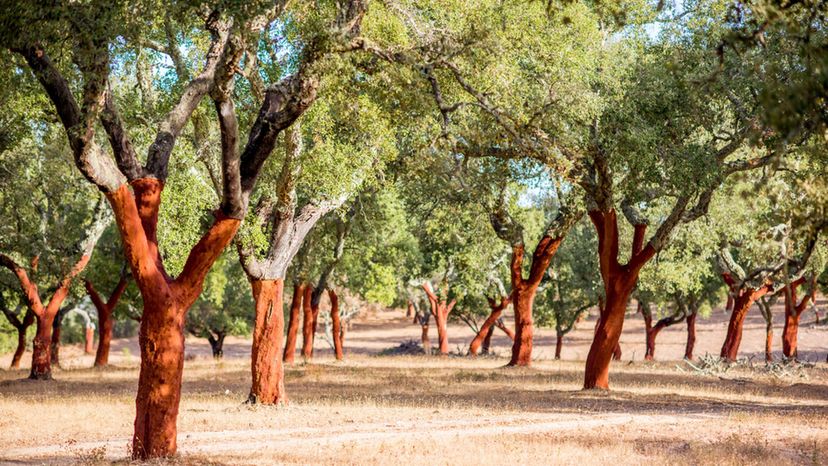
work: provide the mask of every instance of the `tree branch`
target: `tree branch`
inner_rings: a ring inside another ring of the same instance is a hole
[[[159,129],[155,139],[148,151],[147,161],[145,168],[147,172],[162,181],[167,179],[169,158],[178,135],[203,97],[211,90],[216,72],[222,57],[229,35],[230,24],[219,20],[218,13],[214,11],[207,20],[207,27],[211,32],[213,36],[202,72],[186,85],[178,101],[159,125]]]

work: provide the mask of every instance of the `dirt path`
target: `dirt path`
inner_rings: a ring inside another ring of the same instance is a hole
[[[645,415],[614,413],[602,415],[557,414],[553,416],[529,413],[525,416],[494,416],[425,420],[405,420],[390,422],[350,422],[337,426],[192,432],[178,434],[179,453],[186,455],[209,455],[248,452],[287,451],[296,449],[334,446],[351,442],[377,442],[393,440],[422,441],[455,437],[487,437],[496,438],[501,435],[565,432],[626,425],[656,426],[663,425],[687,427],[710,421],[720,416],[713,415],[695,414],[679,418],[674,415]],[[53,460],[62,456],[82,457],[91,456],[93,451],[104,449],[106,460],[120,460],[126,457],[129,438],[122,437],[102,441],[31,447],[8,450],[0,454],[0,461],[26,462],[46,458]],[[566,418],[549,422],[549,417]]]

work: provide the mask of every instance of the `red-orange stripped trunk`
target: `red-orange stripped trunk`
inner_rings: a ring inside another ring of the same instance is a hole
[[[801,301],[797,303],[797,290],[806,280],[802,278],[791,283],[785,291],[785,321],[782,338],[783,354],[786,358],[797,358],[797,342],[799,322],[801,315],[806,309],[810,301],[814,299],[815,287],[812,285],[811,293],[803,297]]]
[[[490,341],[493,330],[504,309],[512,302],[508,296],[506,297],[502,297],[499,303],[493,298],[486,297],[487,300],[491,309],[490,315],[489,315],[480,328],[475,337],[472,341],[469,348],[469,354],[473,356],[478,354],[480,348],[484,341],[488,339]],[[488,350],[488,345],[486,345],[486,349]]]
[[[250,279],[256,308],[255,313],[256,319],[253,337],[252,352],[252,385],[248,399],[248,403],[273,404],[283,404],[287,402],[287,397],[284,385],[284,371],[282,361],[284,321],[282,306],[284,279],[268,280],[262,280]]]
[[[88,250],[74,265],[70,271],[63,278],[48,303],[44,306],[40,298],[37,285],[30,280],[27,271],[7,256],[0,254],[0,265],[7,267],[16,275],[27,303],[34,316],[36,327],[36,332],[33,342],[32,364],[29,379],[48,380],[52,378],[51,367],[51,348],[53,324],[60,307],[68,294],[72,280],[84,269],[90,258]]]
[[[334,346],[336,360],[344,360],[343,346],[343,342],[342,338],[343,334],[340,318],[338,302],[338,297],[336,293],[333,289],[329,289],[328,293],[331,305],[332,335]]]
[[[84,350],[85,354],[92,354],[94,350],[94,327],[90,326],[85,327],[85,341]]]
[[[438,334],[439,350],[440,356],[446,356],[449,352],[449,348],[447,330],[447,321],[449,315],[456,303],[454,299],[450,302],[439,299],[428,284],[424,283],[422,286],[426,293],[430,304],[430,313],[434,316],[437,326]]]
[[[496,321],[495,326],[504,332],[508,338],[512,341],[514,341],[515,337],[515,335],[513,331],[506,326],[505,325],[502,319],[498,319],[498,321]]]
[[[128,283],[128,279],[126,275],[122,276],[109,298],[105,303],[89,280],[85,281],[85,287],[98,313],[99,336],[99,340],[95,358],[94,367],[105,367],[108,363],[108,358],[110,350],[112,334],[114,323],[112,316],[114,310]]]
[[[522,265],[524,253],[524,244],[512,245],[512,258],[510,266],[512,294],[511,298],[515,316],[515,330],[511,356],[508,366],[530,366],[532,357],[534,328],[533,323],[533,305],[536,293],[544,274],[564,237],[543,236],[534,251],[528,279],[523,279]]]
[[[10,368],[15,369],[19,368],[21,360],[26,348],[26,336],[27,330],[34,322],[34,314],[28,309],[20,325],[16,325],[18,336],[17,346],[12,358]]]
[[[306,288],[305,284],[296,282],[294,285],[294,289],[291,303],[286,341],[283,356],[283,361],[288,364],[294,363],[295,358],[295,353],[300,316],[299,315],[302,308],[302,303]]]
[[[640,270],[655,254],[655,249],[650,245],[644,246],[646,225],[634,225],[634,233],[631,256],[629,262],[623,265],[618,262],[619,244],[617,218],[614,209],[607,212],[591,211],[589,215],[596,229],[598,240],[599,261],[604,288],[603,306],[600,306],[600,317],[596,327],[593,341],[587,359],[585,371],[584,388],[589,389],[593,388],[608,389],[608,379],[610,363],[615,354],[620,360],[620,347],[619,343],[628,301],[637,281]]]
[[[721,350],[720,357],[733,362],[737,359],[739,347],[741,342],[744,321],[748,311],[755,301],[765,295],[770,290],[770,286],[768,285],[757,289],[746,286],[734,291],[735,295],[734,297],[733,308],[728,326],[726,337]],[[728,274],[725,274],[726,280],[730,285],[732,283]]]
[[[116,217],[127,261],[141,293],[144,305],[139,336],[141,357],[132,448],[134,458],[167,457],[176,451],[177,417],[179,407],[184,355],[184,320],[187,311],[201,292],[204,278],[212,265],[236,233],[241,220],[228,217],[218,210],[211,228],[192,249],[181,273],[177,279],[170,278],[164,269],[157,241],[157,221],[163,183],[153,178],[142,178],[130,182],[134,195],[126,184],[107,195]]]
[[[645,321],[646,345],[644,360],[651,361],[654,359],[655,346],[657,335],[665,328],[680,322],[683,318],[680,319],[673,316],[669,316],[658,320],[656,324],[652,326],[652,316],[650,312],[642,309],[641,311]],[[638,306],[643,306],[640,302]]]
[[[303,311],[303,341],[301,353],[303,357],[306,361],[311,359],[313,354],[314,321],[313,310],[311,305],[312,293],[313,289],[310,285],[305,288],[304,292],[302,305]]]

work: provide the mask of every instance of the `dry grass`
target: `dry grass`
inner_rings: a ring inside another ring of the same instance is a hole
[[[358,356],[343,364],[328,360],[289,368],[286,380],[292,404],[284,408],[252,407],[241,404],[248,388],[249,370],[245,359],[235,358],[219,363],[200,358],[186,362],[184,392],[179,424],[180,464],[399,464],[404,463],[469,464],[713,464],[822,464],[828,461],[828,371],[824,364],[807,370],[807,380],[780,380],[742,368],[728,374],[729,380],[680,371],[674,363],[623,363],[613,368],[611,392],[580,391],[582,362],[541,362],[531,369],[503,369],[504,360],[486,359]],[[132,420],[136,365],[99,371],[90,369],[57,372],[56,381],[44,383],[20,379],[26,372],[0,372],[0,460],[40,463],[96,463],[126,460]]]
[[[419,328],[395,313],[364,317],[347,335],[348,361],[336,363],[320,338],[316,350],[321,357],[313,364],[292,366],[286,371],[290,405],[280,408],[243,405],[249,386],[249,341],[232,337],[225,346],[226,361],[217,363],[208,357],[209,348],[203,341],[189,340],[179,424],[179,454],[173,464],[573,464],[688,464],[828,464],[828,365],[822,362],[780,378],[763,370],[763,363],[732,368],[717,375],[700,374],[680,361],[645,363],[638,360],[644,348],[639,319],[630,316],[622,338],[625,360],[612,365],[611,392],[582,391],[583,361],[545,361],[552,339],[545,329],[536,334],[536,361],[531,369],[504,368],[505,358],[432,358],[412,356],[378,357],[370,355],[419,335]],[[54,382],[25,381],[26,371],[0,371],[0,464],[80,464],[126,463],[132,428],[138,361],[135,339],[116,341],[111,359],[117,366],[104,370],[88,369],[93,359],[72,346],[61,349],[65,370],[56,370]],[[699,326],[699,354],[715,350],[723,338],[725,315],[716,315]],[[659,337],[658,359],[677,358],[683,354],[683,330],[670,328]],[[822,361],[827,347],[823,328],[804,328],[801,335],[802,349]],[[566,341],[564,358],[577,359],[586,352],[592,325],[588,321]],[[761,351],[765,335],[759,326],[745,328],[744,355]],[[463,348],[472,335],[466,327],[449,326],[452,348]],[[496,349],[505,356],[507,342],[500,336],[495,341]],[[7,366],[7,355],[0,357],[0,366]]]

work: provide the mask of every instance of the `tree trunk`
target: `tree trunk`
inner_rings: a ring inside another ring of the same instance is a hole
[[[201,292],[207,273],[237,232],[241,220],[227,216],[222,210],[215,211],[212,225],[191,250],[179,276],[173,279],[165,272],[158,246],[157,225],[163,182],[153,178],[141,178],[106,194],[116,218],[126,258],[144,301],[139,338],[141,357],[131,457],[142,460],[173,456],[176,451],[177,422],[184,356],[184,324],[186,313]]]
[[[299,316],[302,306],[302,302],[305,292],[306,285],[298,282],[294,284],[294,288],[289,317],[289,321],[287,335],[283,357],[283,361],[288,364],[293,364],[295,357],[295,352],[299,323]]]
[[[208,341],[211,346],[211,350],[213,358],[217,360],[223,359],[223,343],[227,333],[221,332],[214,332],[216,333],[215,337],[211,329],[208,334]]]
[[[692,360],[693,358],[694,347],[696,339],[696,334],[695,325],[698,312],[694,310],[687,318],[687,339],[685,353],[684,358],[688,360]]]
[[[660,321],[650,330],[647,340],[647,354],[645,354],[645,359],[651,361],[654,359],[655,345],[657,336],[660,331],[665,328],[672,324],[661,324],[662,321]]]
[[[601,309],[601,315],[596,326],[595,333],[586,364],[584,388],[588,389],[593,388],[608,389],[608,381],[609,365],[611,360],[621,360],[620,337],[627,305],[632,289],[627,282],[626,286],[621,286],[619,291],[611,288],[607,298]],[[619,283],[625,285],[624,280],[631,280],[631,277],[619,277],[610,283]]]
[[[720,355],[721,358],[734,362],[737,358],[742,335],[744,321],[748,311],[755,301],[766,293],[765,288],[758,290],[751,288],[745,288],[744,290],[740,290],[739,294],[735,297],[732,311],[725,340]]]
[[[509,366],[529,366],[531,362],[533,343],[533,305],[536,293],[545,272],[564,237],[557,237],[543,236],[534,251],[528,280],[523,278],[522,265],[524,253],[524,244],[513,245],[510,269],[512,292],[512,301],[515,317],[515,332]]]
[[[620,344],[620,342],[617,342],[613,350],[612,356],[612,360],[619,361],[621,360],[622,356],[622,350]]]
[[[303,302],[303,334],[302,355],[304,360],[308,361],[312,358],[313,352],[314,322],[314,315],[311,303],[312,290],[312,286],[306,286]]]
[[[648,311],[645,315],[646,337],[646,350],[644,359],[650,361],[654,359],[655,346],[657,335],[665,328],[681,322],[684,318],[684,316],[678,317],[674,315],[660,319],[653,327],[651,324],[651,315]]]
[[[108,358],[110,350],[114,321],[112,317],[114,309],[126,288],[128,281],[128,277],[124,272],[115,288],[110,295],[109,299],[105,303],[101,298],[90,281],[85,281],[85,287],[98,314],[98,326],[99,338],[94,365],[94,367],[105,367],[108,363]]]
[[[495,328],[494,326],[491,326],[487,332],[483,340],[481,348],[481,354],[486,354],[486,355],[490,353],[491,343],[491,339],[493,335]]]
[[[797,344],[799,320],[799,315],[795,313],[791,313],[786,310],[785,321],[782,339],[783,353],[786,358],[797,358]]]
[[[782,338],[783,354],[786,358],[791,358],[796,359],[798,355],[797,346],[798,329],[799,325],[800,317],[807,307],[809,302],[814,300],[815,283],[812,283],[812,289],[811,294],[806,295],[800,302],[797,302],[797,288],[805,281],[801,279],[790,284],[785,292],[785,321]]]
[[[63,315],[59,312],[53,321],[51,338],[50,339],[50,364],[59,367],[60,362],[59,355],[62,323]]]
[[[146,299],[150,296],[145,296],[144,306],[139,335],[139,343],[141,354],[141,362],[136,400],[136,415],[134,425],[133,458],[146,458],[170,456],[176,451],[177,417],[180,401],[184,354],[184,312],[172,298],[168,301],[159,296],[157,301]]]
[[[107,314],[105,319],[102,318],[99,311],[99,340],[95,358],[94,367],[103,367],[108,365],[108,358],[110,350],[114,322],[111,316],[111,311]]]
[[[85,354],[92,354],[94,349],[94,327],[90,325],[85,328],[85,343],[84,350]]]
[[[772,351],[773,329],[772,322],[766,322],[766,334],[765,355],[765,359],[767,363],[773,361]]]
[[[447,332],[447,321],[448,317],[456,303],[456,299],[449,302],[438,297],[433,291],[429,283],[424,283],[422,287],[426,293],[430,304],[430,311],[435,320],[437,325],[439,346],[439,352],[441,356],[446,356],[449,352],[449,348]]]
[[[656,254],[651,245],[643,246],[646,225],[634,225],[634,234],[630,259],[626,265],[618,264],[618,228],[615,210],[609,212],[591,211],[589,214],[598,234],[599,261],[604,288],[604,298],[594,336],[586,362],[584,385],[585,389],[599,388],[608,389],[608,379],[610,362],[614,357],[620,360],[620,339],[628,301],[637,282],[640,269]]]
[[[555,358],[556,360],[560,360],[561,358],[562,342],[564,334],[562,330],[558,329],[556,329],[556,335]]]
[[[342,335],[343,335],[338,303],[338,297],[336,293],[333,289],[329,289],[328,292],[331,303],[332,336],[333,340],[336,360],[344,360]]]
[[[504,332],[508,338],[512,341],[514,341],[515,337],[515,335],[504,323],[502,318],[497,320],[495,324],[495,326]]]
[[[492,332],[497,321],[500,317],[503,311],[508,305],[510,301],[510,297],[503,297],[499,303],[492,299],[487,297],[491,310],[490,314],[480,328],[475,337],[472,341],[469,348],[469,354],[473,356],[477,355],[481,345],[487,338],[490,342]],[[488,351],[488,346],[486,349],[486,354]]]
[[[432,355],[431,345],[429,337],[429,326],[430,314],[426,313],[422,313],[419,317],[415,316],[417,320],[421,327],[421,342],[424,354],[428,356]]]
[[[36,380],[51,380],[52,376],[51,371],[51,353],[52,331],[54,316],[45,316],[43,317],[36,317],[36,333],[33,342],[32,364],[29,378]]]
[[[98,216],[86,233],[86,237],[80,245],[82,252],[80,259],[76,262],[67,274],[63,276],[58,286],[45,307],[39,295],[37,285],[30,280],[26,271],[13,260],[4,254],[0,254],[0,266],[6,267],[16,275],[19,282],[27,305],[34,316],[37,329],[33,344],[32,364],[29,378],[39,380],[51,380],[51,355],[52,327],[61,306],[68,294],[71,283],[78,274],[83,271],[89,260],[92,251],[106,224],[103,216]],[[32,262],[32,266],[36,271],[38,256]]]
[[[26,348],[26,328],[20,327],[22,328],[17,328],[18,336],[18,341],[17,346],[12,359],[10,368],[15,369],[19,368],[21,360]]]
[[[10,368],[15,369],[19,368],[21,360],[26,348],[26,336],[28,328],[34,323],[34,315],[31,310],[27,310],[23,320],[20,324],[15,326],[18,334],[18,341],[16,349],[13,356]]]
[[[438,308],[437,312],[434,314],[435,320],[437,326],[439,351],[440,355],[445,356],[449,354],[449,348],[447,332],[447,320],[448,314],[443,311],[443,309]]]
[[[513,289],[515,320],[515,337],[513,342],[512,353],[508,366],[530,366],[533,347],[533,336],[534,332],[533,319],[533,303],[537,287],[525,287],[521,286]]]
[[[284,371],[281,359],[284,327],[284,318],[282,309],[283,279],[269,280],[259,280],[251,279],[255,308],[256,321],[254,331],[252,349],[252,383],[248,399],[248,403],[275,404],[283,404],[287,402],[287,397],[284,385]]]
[[[652,334],[652,312],[649,307],[649,304],[642,303],[639,299],[638,305],[639,311],[643,317],[645,325],[645,351],[644,360],[649,361],[653,359],[654,348],[655,344],[653,335]]]

